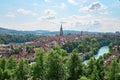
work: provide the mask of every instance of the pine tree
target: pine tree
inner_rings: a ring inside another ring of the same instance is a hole
[[[7,69],[14,70],[12,69],[16,69],[17,65],[17,62],[16,57],[15,59],[12,55],[8,60],[7,67]]]
[[[91,58],[89,62],[88,63],[88,75],[91,75],[94,70],[94,67],[96,59],[95,58]]]
[[[94,67],[93,71],[89,76],[90,79],[93,80],[103,80],[99,77],[98,72],[96,65],[94,65]]]
[[[27,80],[29,75],[29,69],[28,62],[26,60],[22,59],[19,64],[16,70],[15,75],[16,78],[14,79],[19,80]]]
[[[98,73],[99,80],[102,80],[100,79],[104,80],[105,74],[105,67],[103,66],[104,64],[103,65],[104,61],[103,57],[101,57],[97,60],[96,65]]]
[[[7,70],[9,70],[10,78],[9,80],[13,80],[16,68],[17,68],[17,61],[15,57],[12,56],[8,59],[7,64]]]
[[[113,60],[111,63],[110,67],[110,71],[109,80],[119,80],[120,76],[120,68],[116,60]]]
[[[73,50],[73,51],[70,56],[70,59],[68,65],[69,76],[69,80],[75,80],[79,79],[82,75],[82,61],[79,54],[78,54],[77,50]]]
[[[54,48],[54,50],[52,50],[47,54],[49,54],[48,57],[48,67],[47,76],[47,80],[65,80],[65,68],[63,62],[63,57],[62,59],[63,55],[62,57],[63,53],[60,52],[62,52],[60,48]]]
[[[6,57],[3,57],[0,61],[0,80],[10,79],[10,77],[9,70],[6,69],[7,63]]]
[[[83,76],[79,79],[82,80],[91,80],[87,78],[88,77]]]
[[[5,70],[7,62],[6,57],[3,57],[0,62],[0,67],[2,70],[3,72]]]
[[[43,50],[44,49],[38,49],[36,53],[35,62],[36,62],[33,66],[33,73],[32,71],[33,80],[45,80],[46,71],[45,70],[45,54]]]

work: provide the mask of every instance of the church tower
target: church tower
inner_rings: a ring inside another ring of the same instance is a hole
[[[63,30],[62,25],[61,23],[60,32],[60,36],[63,36]]]

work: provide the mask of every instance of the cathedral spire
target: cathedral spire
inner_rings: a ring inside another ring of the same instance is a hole
[[[60,36],[63,36],[63,30],[62,25],[61,23],[60,32]]]

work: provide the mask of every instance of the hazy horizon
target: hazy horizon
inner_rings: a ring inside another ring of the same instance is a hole
[[[0,3],[0,27],[4,28],[27,31],[40,30],[59,31],[61,23],[63,25],[63,29],[66,30],[88,31],[93,32],[111,32],[120,31],[120,1],[118,0],[76,0],[1,0]]]

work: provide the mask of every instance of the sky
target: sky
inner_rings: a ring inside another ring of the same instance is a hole
[[[0,27],[11,29],[20,30],[43,30],[58,31],[60,28],[61,23],[62,25],[64,30],[74,30],[83,31],[102,32],[111,32],[120,31],[120,0],[0,0]]]

